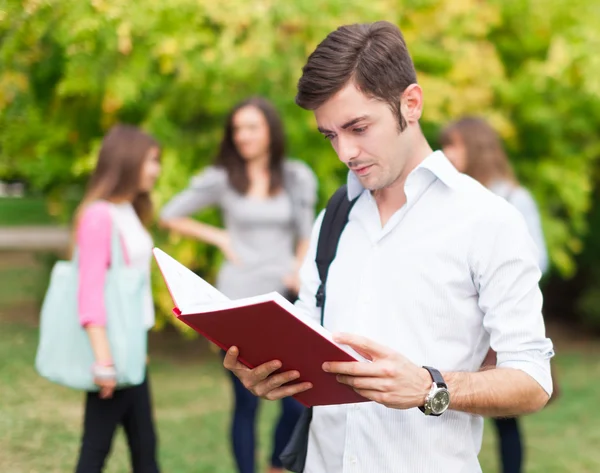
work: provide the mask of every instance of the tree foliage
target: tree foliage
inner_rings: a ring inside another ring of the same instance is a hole
[[[92,168],[101,137],[110,125],[122,121],[138,124],[156,136],[164,146],[164,171],[155,196],[159,206],[187,183],[191,175],[210,163],[220,137],[225,114],[236,101],[257,93],[272,99],[285,117],[290,155],[307,161],[319,176],[321,204],[341,182],[345,173],[328,144],[315,131],[314,117],[294,104],[295,85],[308,55],[327,33],[341,24],[385,19],[397,23],[403,31],[417,67],[426,102],[422,126],[434,145],[440,128],[450,120],[469,113],[485,117],[502,133],[521,181],[532,190],[539,203],[554,269],[568,277],[576,271],[575,256],[582,251],[599,152],[600,107],[599,6],[591,0],[489,0],[370,0],[300,0],[285,2],[273,0],[185,0],[132,2],[124,0],[8,0],[0,9],[0,177],[21,177],[46,194],[59,211],[67,187],[84,181]],[[211,278],[220,259],[216,251],[201,244],[157,234],[158,241],[179,258]],[[170,306],[165,292],[160,290],[159,306]],[[209,212],[203,217],[217,222],[217,213]]]

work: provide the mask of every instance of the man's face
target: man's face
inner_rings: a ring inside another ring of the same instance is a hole
[[[339,158],[357,176],[364,188],[373,191],[385,188],[397,181],[405,169],[409,137],[399,131],[399,121],[386,103],[366,96],[356,88],[354,84],[348,83],[343,89],[314,111],[319,131],[330,141]]]

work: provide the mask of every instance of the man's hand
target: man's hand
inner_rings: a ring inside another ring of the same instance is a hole
[[[253,369],[250,369],[238,361],[239,351],[236,347],[231,347],[227,352],[223,363],[224,367],[232,372],[253,395],[269,400],[277,400],[294,395],[312,388],[312,384],[308,382],[299,383],[290,385],[285,384],[299,378],[300,375],[298,371],[289,371],[282,373],[272,374],[283,366],[280,361],[274,360],[263,364]]]
[[[338,382],[349,385],[359,394],[366,398],[391,408],[406,409],[422,406],[432,385],[431,375],[425,369],[416,365],[400,354],[386,347],[364,337],[350,334],[340,334],[333,337],[336,342],[350,346],[364,357],[372,361],[372,363],[348,362],[327,362],[323,364],[324,371],[336,374]]]

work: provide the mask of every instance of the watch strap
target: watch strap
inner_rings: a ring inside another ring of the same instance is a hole
[[[440,388],[447,388],[447,386],[440,372],[436,369],[431,367],[425,366],[422,367],[427,370],[430,374],[434,383]]]
[[[436,369],[432,367],[423,366],[429,373],[433,381],[438,388],[448,388],[440,372]],[[427,413],[424,405],[418,407],[423,413]],[[436,414],[430,411],[429,415],[438,417],[442,414]]]

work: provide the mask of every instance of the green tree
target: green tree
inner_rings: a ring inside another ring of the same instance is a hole
[[[235,102],[251,94],[262,94],[272,99],[285,117],[290,155],[307,161],[319,175],[321,204],[343,180],[345,172],[327,143],[315,131],[313,115],[294,105],[295,85],[308,54],[327,33],[340,24],[386,19],[400,25],[409,44],[427,100],[422,128],[434,143],[443,124],[466,113],[487,117],[506,140],[518,174],[539,200],[553,265],[562,276],[571,276],[576,269],[574,256],[582,250],[598,152],[597,131],[600,127],[598,36],[598,5],[590,0],[557,0],[550,2],[527,0],[481,2],[477,0],[374,0],[367,3],[356,0],[299,0],[288,3],[274,0],[188,0],[131,2],[124,0],[31,0],[20,2],[12,0],[0,7],[0,177],[20,176],[45,193],[57,212],[61,211],[65,190],[74,183],[82,185],[93,166],[100,139],[107,128],[120,120],[141,125],[164,144],[164,172],[155,195],[159,206],[188,182],[190,176],[210,163],[219,141],[225,114]],[[220,257],[217,252],[201,244],[157,233],[157,242],[181,260],[212,279]],[[166,312],[171,302],[159,282],[158,303]],[[209,212],[202,217],[217,222],[217,212]]]

